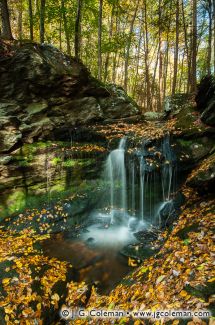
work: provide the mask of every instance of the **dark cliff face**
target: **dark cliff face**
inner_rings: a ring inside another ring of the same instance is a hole
[[[59,135],[62,139],[62,133],[66,134],[65,130],[69,130],[76,126],[94,124],[95,122],[112,121],[116,119],[140,115],[139,109],[135,102],[119,87],[112,85],[105,85],[92,77],[86,67],[80,62],[65,55],[51,45],[41,45],[32,43],[28,43],[21,45],[8,45],[1,43],[0,50],[1,54],[0,63],[0,115],[2,130],[9,126],[14,135],[12,139],[5,137],[5,132],[1,133],[1,151],[6,152],[12,148],[7,143],[13,143],[13,147],[18,141],[21,143],[31,143],[39,139],[56,139]],[[11,122],[11,116],[15,116],[17,120],[15,124]]]
[[[206,124],[213,126],[215,126],[215,78],[212,76],[206,76],[205,79],[204,77],[198,87],[198,92],[196,96],[197,109],[201,112],[201,120]]]

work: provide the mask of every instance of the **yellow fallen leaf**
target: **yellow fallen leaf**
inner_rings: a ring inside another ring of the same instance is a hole
[[[183,290],[178,294],[182,297],[186,297],[188,293],[184,290]]]
[[[2,284],[3,284],[7,285],[10,281],[11,278],[5,278],[2,280]]]
[[[13,313],[13,308],[10,306],[8,306],[4,308],[4,310],[6,314],[10,314]]]
[[[51,298],[53,300],[59,301],[60,299],[59,295],[56,293],[52,295]]]
[[[41,303],[38,303],[37,306],[37,310],[41,310]]]

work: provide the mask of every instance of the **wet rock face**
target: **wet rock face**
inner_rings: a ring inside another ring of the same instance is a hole
[[[203,78],[198,88],[198,92],[196,98],[197,108],[201,113],[201,120],[206,124],[213,126],[215,125],[215,81],[214,77],[210,76],[205,76],[207,77]]]
[[[212,155],[203,160],[199,167],[195,170],[194,171],[188,179],[187,181],[187,185],[198,190],[198,192],[204,194],[204,192],[209,193],[214,192],[215,178],[215,153],[212,154]]]
[[[13,143],[21,139],[25,143],[32,143],[37,140],[57,138],[55,137],[62,132],[60,130],[70,129],[76,126],[89,124],[110,119],[113,121],[123,117],[128,117],[140,114],[139,108],[133,100],[120,88],[114,85],[105,85],[92,77],[86,67],[81,63],[65,55],[51,45],[41,45],[34,43],[26,43],[22,45],[10,47],[4,51],[0,63],[0,113],[2,128],[4,130],[4,123],[5,116],[16,116],[20,124],[13,131],[13,139],[5,140],[1,142]],[[4,149],[7,150],[7,143]],[[10,52],[10,56],[5,54]],[[4,139],[4,131],[2,135]]]

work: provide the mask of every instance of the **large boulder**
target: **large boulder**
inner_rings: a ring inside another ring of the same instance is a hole
[[[195,188],[200,192],[211,191],[209,190],[214,191],[215,179],[215,155],[214,153],[204,160],[202,162],[192,173],[188,179],[187,181],[187,185],[191,187]]]
[[[0,116],[2,116],[1,127],[1,140],[3,152],[9,151],[21,138],[23,143],[31,143],[38,140],[48,139],[53,140],[61,139],[65,140],[73,128],[83,125],[91,125],[97,122],[113,122],[121,118],[128,118],[136,116],[140,116],[140,111],[136,103],[127,95],[123,89],[114,85],[106,85],[92,77],[87,69],[81,62],[69,57],[50,45],[41,45],[34,43],[24,43],[20,45],[6,45],[2,46],[2,56],[0,60]],[[19,126],[8,128],[8,122],[6,117],[16,116]],[[65,139],[61,136],[65,133]]]
[[[202,79],[198,87],[198,92],[196,96],[197,109],[201,112],[201,120],[206,124],[213,126],[215,125],[215,78],[212,76],[206,76],[206,77]]]
[[[71,60],[65,55],[52,46],[50,45],[42,45],[29,43],[17,48],[12,57],[7,58],[7,62],[1,62],[0,66],[1,76],[0,81],[1,83],[0,96],[4,98],[15,98],[21,102],[29,100],[49,97],[51,93],[55,93],[55,96],[64,95],[70,95],[77,92],[83,84],[87,84],[89,77],[89,73],[84,65],[74,60]]]
[[[201,115],[201,120],[206,124],[213,126],[215,126],[215,97],[211,99],[208,104],[206,108]]]
[[[177,114],[181,111],[181,109],[190,105],[191,95],[184,93],[178,93],[178,94],[167,96],[165,97],[164,104],[164,113],[167,115],[175,116]]]

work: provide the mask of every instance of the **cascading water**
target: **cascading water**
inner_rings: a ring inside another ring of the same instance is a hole
[[[170,207],[171,197],[174,189],[175,176],[174,155],[171,148],[169,135],[166,135],[162,142],[157,148],[157,156],[150,146],[145,139],[140,150],[136,151],[126,156],[126,162],[125,157],[126,138],[121,138],[118,148],[110,152],[105,165],[105,174],[109,190],[109,199],[108,205],[110,210],[111,224],[123,224],[132,225],[136,224],[136,229],[147,224],[159,227],[161,217],[160,213],[167,203]]]
[[[168,134],[164,139],[162,145],[162,152],[165,159],[162,170],[162,180],[163,200],[165,201],[169,201],[172,187],[173,177],[173,155],[170,144],[170,139]]]
[[[144,219],[144,199],[145,195],[144,191],[145,179],[145,168],[144,159],[142,155],[140,158],[140,214],[142,222]]]
[[[114,218],[116,211],[122,215],[125,216],[127,212],[127,184],[126,180],[125,157],[125,152],[126,138],[121,138],[118,149],[113,150],[109,155],[106,162],[106,166],[105,171],[106,177],[110,185],[110,199],[111,219],[111,223],[114,223]]]
[[[161,180],[162,185],[163,201],[160,205],[158,209],[157,215],[159,222],[159,226],[161,225],[162,213],[165,209],[167,210],[169,215],[171,214],[174,209],[172,200],[171,196],[172,194],[176,189],[176,169],[174,165],[175,158],[172,149],[171,149],[169,133],[164,137],[162,145],[162,152],[165,160],[162,167]]]
[[[136,214],[136,206],[135,201],[136,197],[135,192],[135,165],[134,161],[132,161],[131,170],[131,207],[132,215],[135,216]]]

